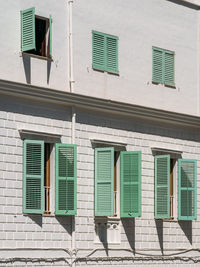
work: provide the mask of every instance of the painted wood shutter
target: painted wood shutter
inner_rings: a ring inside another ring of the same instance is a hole
[[[153,63],[152,70],[152,81],[158,83],[163,83],[163,67],[164,63],[163,58],[163,51],[160,49],[153,47],[152,54],[152,65]]]
[[[164,84],[173,86],[174,84],[174,52],[169,51],[165,51],[164,54]]]
[[[49,19],[49,56],[51,59],[52,55],[52,18],[50,14]]]
[[[181,220],[193,220],[197,219],[197,164],[196,160],[184,159],[179,159],[178,162],[178,174],[179,178],[178,189],[178,219]]]
[[[56,199],[55,197],[56,202],[55,215],[76,215],[77,189],[77,150],[76,145],[69,144],[65,144],[57,143],[56,146]]]
[[[120,209],[121,217],[137,217],[141,216],[141,152],[131,152],[124,151],[120,153],[120,162],[121,166],[120,171],[121,171],[120,182]]]
[[[106,65],[107,63],[106,70],[109,72],[118,73],[118,38],[116,37],[110,36],[106,36]]]
[[[96,148],[95,151],[95,216],[114,216],[114,148]]]
[[[170,218],[170,157],[169,155],[165,155],[163,156],[155,156],[155,219],[159,219]]]
[[[98,33],[94,31],[92,32],[93,40],[92,45],[93,43],[92,50],[93,62],[92,66],[94,69],[105,70],[106,66],[106,40],[104,34]]]
[[[35,7],[31,8],[21,11],[21,48],[22,52],[28,51],[36,48],[35,41]]]
[[[23,212],[25,213],[42,214],[44,211],[44,141],[25,140],[23,150]]]

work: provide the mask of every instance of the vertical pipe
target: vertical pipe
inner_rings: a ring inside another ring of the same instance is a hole
[[[69,0],[68,2],[69,8],[69,76],[70,92],[72,92],[73,94],[74,90],[74,81],[73,64],[73,43],[72,26],[72,8],[73,0]]]

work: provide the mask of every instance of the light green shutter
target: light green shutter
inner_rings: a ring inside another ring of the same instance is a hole
[[[179,178],[178,189],[178,219],[181,220],[196,220],[197,218],[197,164],[196,160],[184,159],[179,159],[178,162],[178,174]]]
[[[158,83],[163,83],[163,75],[164,75],[163,71],[164,61],[163,54],[163,50],[158,48],[153,47],[152,50],[152,81]]]
[[[141,216],[141,152],[128,152],[124,151],[120,153],[120,163],[121,167],[120,169],[121,173],[120,180],[120,211],[121,217],[137,217]]]
[[[49,56],[51,59],[52,55],[52,18],[50,14],[49,19]]]
[[[104,34],[98,33],[94,31],[92,31],[92,58],[93,63],[92,66],[94,69],[105,70],[106,66],[105,68],[106,46],[106,40]]]
[[[21,48],[22,52],[24,52],[30,50],[35,49],[35,7],[31,8],[21,11]]]
[[[77,161],[76,163],[77,158],[76,145],[67,144],[63,144],[57,143],[56,146],[56,189],[56,203],[55,214],[58,215],[75,215],[76,213],[76,209],[77,191],[76,186],[77,188]]]
[[[106,39],[106,69],[108,72],[117,73],[118,73],[118,38],[113,36],[108,36],[107,34]]]
[[[95,151],[95,216],[114,216],[114,148],[96,148]]]
[[[44,210],[44,142],[42,141],[25,140],[23,150],[23,213],[42,214]]]
[[[163,156],[155,156],[155,219],[159,219],[170,218],[170,157],[169,155],[165,155]]]
[[[164,84],[174,86],[174,52],[166,51],[164,53]]]

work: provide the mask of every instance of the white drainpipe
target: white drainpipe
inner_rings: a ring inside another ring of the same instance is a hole
[[[69,9],[68,16],[68,23],[69,39],[69,78],[70,92],[74,93],[72,92],[74,92],[73,84],[74,86],[74,81],[73,64],[73,43],[72,26],[72,10],[73,0],[68,0],[68,11]]]

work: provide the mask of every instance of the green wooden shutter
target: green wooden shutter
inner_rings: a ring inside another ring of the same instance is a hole
[[[92,47],[92,52],[93,62],[92,66],[94,69],[105,70],[106,67],[105,66],[106,48],[106,40],[104,34],[98,33],[94,31],[92,31],[92,37],[93,37],[92,41],[93,46]]]
[[[49,56],[51,59],[52,55],[52,18],[50,14],[49,19]]]
[[[35,7],[31,8],[21,11],[21,48],[22,52],[24,52],[30,50],[35,49]]]
[[[169,155],[165,155],[163,156],[155,156],[155,219],[159,219],[170,218],[170,157]]]
[[[95,151],[95,216],[114,216],[114,148],[96,148]]]
[[[163,58],[163,53],[162,49],[157,48],[153,47],[152,50],[152,81],[158,83],[163,83],[163,67],[164,63]]]
[[[76,215],[77,185],[77,150],[76,145],[67,144],[63,144],[57,143],[56,146],[56,192],[55,215]]]
[[[178,162],[178,176],[179,180],[178,187],[178,219],[181,220],[193,220],[197,219],[197,164],[196,160],[184,159],[179,159]]]
[[[44,211],[44,141],[25,140],[23,150],[23,212],[25,213],[42,214]]]
[[[120,170],[121,174],[120,179],[120,211],[121,217],[137,217],[141,216],[141,152],[130,152],[124,151],[120,153],[120,163],[121,167]]]
[[[164,84],[174,86],[175,82],[174,84],[174,52],[169,51],[165,51],[164,54]]]
[[[106,69],[108,72],[117,73],[118,73],[118,38],[113,36],[106,36]]]

